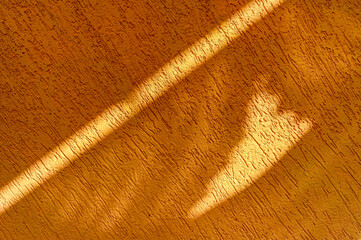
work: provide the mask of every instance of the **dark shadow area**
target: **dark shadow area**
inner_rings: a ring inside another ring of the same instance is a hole
[[[82,2],[76,1],[62,2],[44,1],[2,1],[0,5],[1,26],[0,31],[0,79],[0,136],[1,146],[0,150],[1,168],[0,187],[5,184],[110,106],[126,98],[131,91],[179,53],[195,42],[245,4],[246,1],[187,1],[180,3],[169,1],[90,1]]]
[[[205,239],[353,239],[360,237],[361,206],[359,200],[361,194],[360,103],[360,31],[361,11],[356,1],[295,1],[291,0],[254,26],[237,40],[112,134],[2,216],[0,221],[8,224],[2,226],[0,234],[26,239]],[[193,220],[186,217],[190,209],[205,193],[205,184],[228,163],[228,157],[234,148],[243,138],[244,121],[247,115],[247,104],[256,90],[253,84],[263,75],[268,81],[268,91],[281,97],[280,111],[289,110],[314,121],[313,129],[272,168],[251,186],[234,197],[198,218]],[[216,8],[221,17],[225,13]]]

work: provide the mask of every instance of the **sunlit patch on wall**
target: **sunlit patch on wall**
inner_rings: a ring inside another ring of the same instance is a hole
[[[297,141],[311,129],[313,123],[308,119],[301,119],[294,113],[290,111],[282,112],[277,111],[279,100],[277,96],[269,94],[260,84],[257,91],[251,100],[248,106],[248,117],[245,123],[245,137],[234,150],[229,157],[229,164],[210,180],[207,186],[206,193],[192,208],[189,213],[189,217],[196,218],[230,198],[249,186],[260,177],[278,161],[289,150],[295,145]]]

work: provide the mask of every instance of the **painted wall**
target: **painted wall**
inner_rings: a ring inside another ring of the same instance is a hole
[[[361,8],[357,0],[287,0],[218,53],[118,128],[109,136],[81,155],[62,170],[0,215],[0,239],[293,239],[353,239],[361,237],[361,184],[361,140],[360,136],[361,92]],[[110,0],[64,1],[0,1],[0,188],[4,186],[112,105],[128,99],[149,77],[179,54],[247,5],[249,1],[221,0],[191,1],[114,1]]]

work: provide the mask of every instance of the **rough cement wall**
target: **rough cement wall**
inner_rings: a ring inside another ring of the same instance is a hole
[[[248,31],[156,101],[39,188],[0,216],[0,239],[270,239],[355,239],[361,236],[361,205],[359,199],[361,194],[360,97],[361,9],[357,0],[315,0],[289,0],[268,16],[251,27]],[[0,6],[0,170],[0,186],[4,186],[16,176],[112,104],[124,99],[149,76],[183,50],[213,29],[245,5],[248,1],[222,1],[218,0],[198,1],[54,1],[39,0],[35,1],[1,1]],[[294,111],[299,119],[312,119],[312,129],[262,176],[236,195],[195,219],[189,218],[188,214],[193,205],[206,194],[205,185],[231,161],[231,154],[245,136],[245,124],[250,100],[259,90],[256,83],[262,81],[263,91],[280,99],[278,111]]]

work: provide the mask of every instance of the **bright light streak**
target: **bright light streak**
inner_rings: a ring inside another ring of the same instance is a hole
[[[126,100],[114,105],[105,111],[69,138],[43,157],[36,163],[27,169],[7,185],[0,190],[0,214],[24,197],[33,191],[48,179],[67,166],[80,155],[95,145],[100,141],[106,137],[149,104],[153,102],[170,88],[188,75],[229,44],[256,22],[260,20],[286,0],[254,0],[248,4],[229,19],[213,30],[207,35],[181,53],[163,67],[155,74],[149,78]]]
[[[277,97],[260,92],[252,98],[249,107],[249,113],[245,128],[246,136],[236,148],[230,157],[230,163],[210,181],[207,187],[205,196],[194,205],[189,213],[189,217],[196,218],[230,198],[250,185],[261,176],[277,162],[298,140],[310,130],[312,126],[312,122],[306,119],[298,120],[296,114],[291,112],[287,112],[280,114],[277,111],[277,105],[278,101]]]

